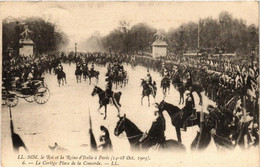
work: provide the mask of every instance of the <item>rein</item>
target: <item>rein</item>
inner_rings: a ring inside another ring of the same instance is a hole
[[[119,138],[128,139],[136,138],[137,137],[142,135],[144,134],[137,134],[139,135],[129,136],[131,137],[123,136],[118,136]]]

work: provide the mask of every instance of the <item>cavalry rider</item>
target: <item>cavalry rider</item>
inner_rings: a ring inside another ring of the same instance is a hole
[[[162,62],[161,73],[162,76],[164,76],[164,70],[166,67],[165,68],[165,64],[166,63]]]
[[[164,68],[163,75],[164,78],[170,79],[170,75],[167,69],[168,68]]]
[[[92,61],[91,70],[90,68],[90,73],[93,74],[95,70],[94,69],[94,63]]]
[[[105,80],[107,81],[105,94],[106,96],[109,100],[111,104],[113,103],[113,99],[111,98],[113,98],[112,83],[111,79],[109,77]]]
[[[186,85],[186,90],[187,88],[190,92],[192,88],[192,78],[191,71],[188,71],[188,77]]]
[[[119,70],[125,71],[124,70],[124,68],[122,62],[119,62],[118,66]]]
[[[82,68],[83,72],[87,72],[88,71],[88,67],[86,63],[84,61]]]
[[[60,62],[57,67],[58,72],[59,71],[63,71],[63,67]]]
[[[190,92],[186,93],[186,95],[187,97],[185,101],[185,106],[182,108],[183,114],[182,118],[184,122],[183,127],[184,130],[186,130],[186,122],[188,117],[189,117],[190,115],[192,120],[195,116],[195,105],[194,98],[192,94],[192,92]]]
[[[156,144],[156,146],[157,146],[165,141],[165,136],[166,124],[165,119],[162,113],[163,112],[156,111],[155,114],[155,116],[158,112],[158,115],[156,119],[152,124],[151,128],[149,130],[147,134],[147,132],[143,133],[143,135],[139,140],[139,142],[143,142],[146,139],[152,139],[153,143],[151,144]],[[149,137],[149,138],[146,137],[150,136]]]
[[[150,85],[152,85],[152,78],[150,74],[149,69],[147,71],[147,75],[145,81],[146,79],[146,82]]]

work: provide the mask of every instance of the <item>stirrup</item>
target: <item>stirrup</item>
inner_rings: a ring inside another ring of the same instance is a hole
[[[148,136],[148,133],[146,131],[145,134],[144,132],[142,136],[139,140],[139,142],[143,142]]]
[[[185,121],[183,124],[183,128],[182,126],[181,130],[186,132],[187,130],[187,123]]]
[[[197,119],[197,114],[195,113],[196,114],[191,114],[190,119],[191,120],[193,120]]]

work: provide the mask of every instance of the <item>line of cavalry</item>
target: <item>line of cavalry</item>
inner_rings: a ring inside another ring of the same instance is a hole
[[[182,151],[186,150],[185,146],[182,144],[181,133],[181,129],[185,131],[187,127],[195,126],[199,126],[201,130],[197,134],[191,145],[191,149],[203,150],[207,148],[212,138],[219,149],[233,149],[238,145],[242,148],[257,146],[259,142],[258,125],[254,119],[255,115],[248,113],[245,117],[244,115],[241,103],[241,97],[235,97],[224,106],[222,111],[218,108],[210,105],[207,107],[208,113],[196,112],[194,98],[192,93],[196,92],[200,99],[199,104],[202,105],[202,96],[201,94],[204,90],[201,85],[192,82],[191,72],[187,71],[181,72],[176,69],[175,73],[170,74],[165,67],[162,73],[161,87],[165,98],[165,96],[169,93],[171,83],[179,91],[180,97],[179,104],[184,103],[184,94],[186,93],[185,105],[182,109],[163,100],[159,103],[156,103],[157,110],[154,114],[158,116],[148,133],[143,132],[130,120],[124,115],[123,117],[119,116],[121,104],[120,103],[121,92],[116,92],[112,91],[112,85],[124,87],[128,81],[127,73],[124,69],[121,61],[117,63],[109,63],[105,81],[107,81],[106,90],[103,90],[95,85],[91,96],[99,95],[99,109],[105,106],[105,113],[104,120],[107,116],[107,106],[109,103],[114,104],[118,111],[119,120],[115,128],[114,133],[115,136],[120,136],[124,131],[133,151],[134,150],[147,150],[151,148],[159,150]],[[141,80],[141,85],[143,88],[141,100],[141,104],[143,105],[143,98],[148,96],[148,106],[150,106],[150,95],[155,99],[157,90],[156,82],[153,80],[148,69],[147,77]],[[78,63],[76,65],[75,75],[76,75],[77,82],[81,82],[81,75],[83,74],[84,81],[88,76],[89,80],[89,84],[91,84],[91,78],[94,77],[98,80],[99,72],[94,70],[94,64],[91,65],[91,69],[89,71],[86,63]],[[170,115],[172,125],[175,127],[178,140],[166,140],[164,132],[165,130],[165,119],[162,112],[165,111]],[[104,150],[112,150],[112,145],[108,131],[103,125],[101,129],[104,133],[99,140],[103,142],[102,146]],[[200,121],[201,117],[203,118],[203,122]],[[63,72],[58,65],[58,69]],[[188,74],[183,76],[183,73]]]
[[[122,62],[113,62],[108,65],[105,82],[107,83],[105,91],[95,85],[91,96],[99,95],[99,109],[105,106],[105,113],[104,120],[107,116],[107,105],[110,103],[117,107],[119,120],[114,130],[114,135],[120,137],[124,131],[133,150],[148,150],[151,148],[160,150],[179,151],[186,151],[186,147],[182,144],[181,133],[182,128],[185,132],[187,127],[196,126],[200,126],[200,132],[198,132],[191,145],[191,150],[203,150],[207,148],[212,138],[219,149],[233,149],[238,145],[242,148],[257,146],[259,143],[258,112],[253,113],[250,111],[245,111],[243,107],[243,96],[238,96],[234,97],[223,106],[219,107],[214,107],[210,105],[207,107],[208,113],[195,111],[195,105],[193,92],[197,93],[200,99],[199,104],[203,104],[201,92],[205,91],[202,86],[192,81],[192,73],[186,69],[182,71],[177,69],[171,74],[163,67],[161,85],[164,97],[169,93],[171,82],[177,91],[179,91],[180,97],[179,103],[185,103],[184,107],[180,108],[163,100],[159,103],[155,104],[157,109],[154,113],[158,118],[154,121],[148,133],[142,131],[130,120],[125,116],[120,116],[120,100],[122,93],[112,91],[113,83],[116,88],[126,86],[129,80],[127,73],[124,69]],[[94,63],[92,63],[90,71],[88,69],[87,62],[77,60],[75,73],[77,83],[81,82],[82,74],[85,81],[88,77],[91,85],[91,78],[95,78],[98,83],[99,76],[99,72],[94,69]],[[150,106],[150,95],[155,99],[157,90],[156,82],[152,80],[151,74],[148,69],[147,77],[141,80],[141,85],[143,88],[141,100],[141,104],[143,104],[143,98],[148,96],[148,106]],[[165,111],[170,115],[172,125],[175,127],[178,140],[166,140],[164,132],[166,127],[165,119],[162,112]],[[44,69],[50,72],[53,68],[57,77],[59,86],[66,84],[66,75],[59,60],[55,64]],[[105,133],[99,138],[102,143],[103,150],[112,150],[112,143],[110,139],[108,130],[103,125],[100,129]],[[91,146],[97,147],[92,131],[91,133]],[[183,99],[186,92],[186,100]]]

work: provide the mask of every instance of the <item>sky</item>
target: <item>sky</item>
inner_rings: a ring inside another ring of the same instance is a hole
[[[118,26],[120,20],[127,20],[132,25],[142,22],[144,22],[158,29],[162,29],[166,31],[171,27],[176,28],[182,24],[191,21],[197,22],[200,18],[204,18],[208,17],[217,18],[222,11],[228,11],[235,18],[244,19],[248,25],[253,24],[258,25],[259,17],[258,19],[258,2],[249,2],[1,2],[1,17],[6,18],[11,16],[15,18],[20,17],[25,17],[38,16],[55,23],[61,30],[67,34],[70,40],[69,48],[73,48],[75,42],[79,43],[90,37],[94,32],[98,32],[102,35],[107,35],[112,30]]]

